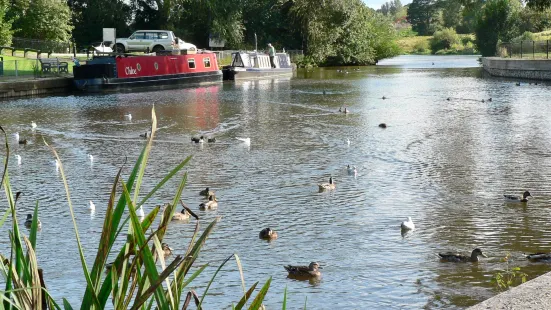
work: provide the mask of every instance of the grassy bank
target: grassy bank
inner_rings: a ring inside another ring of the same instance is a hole
[[[431,54],[440,55],[476,55],[478,53],[474,47],[474,35],[470,34],[464,34],[458,35],[456,34],[455,42],[453,42],[446,48],[441,48],[441,41],[444,41],[440,36],[436,38],[433,36],[417,36],[403,37],[397,40],[397,43],[403,54],[420,55],[427,55]],[[551,36],[551,31],[549,35]]]

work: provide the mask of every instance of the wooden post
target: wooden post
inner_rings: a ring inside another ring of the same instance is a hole
[[[523,54],[523,47],[522,49],[523,43],[522,45],[523,41],[521,39],[520,44],[520,58],[522,58]]]
[[[42,268],[38,268],[38,271],[40,283],[41,286],[44,290],[45,291],[41,292],[41,298],[42,308],[43,310],[47,310],[48,308],[48,306],[45,292],[46,288],[43,275],[43,270]]]
[[[532,53],[533,51],[533,60],[535,57],[535,41],[533,41],[533,48]]]
[[[546,58],[549,59],[549,40],[546,40]]]

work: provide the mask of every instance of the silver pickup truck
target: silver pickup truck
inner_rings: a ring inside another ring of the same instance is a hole
[[[113,49],[118,53],[133,52],[137,51],[144,52],[148,51],[153,52],[157,52],[165,50],[171,50],[176,49],[193,51],[197,50],[196,46],[190,43],[187,43],[176,37],[172,31],[164,30],[138,30],[129,37],[127,38],[116,38],[116,44]]]

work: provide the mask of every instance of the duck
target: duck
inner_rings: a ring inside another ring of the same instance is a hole
[[[215,137],[213,138],[208,138],[207,141],[209,143],[215,143],[216,142],[216,138]]]
[[[415,230],[415,226],[410,216],[409,218],[408,216],[407,220],[402,222],[401,225],[401,229],[404,230]]]
[[[200,138],[194,137],[191,138],[191,141],[197,143],[203,143],[204,141],[204,136],[200,136]]]
[[[551,253],[543,253],[539,252],[541,253],[525,254],[524,254],[527,259],[534,261],[551,261]]]
[[[532,196],[531,196],[530,192],[526,191],[523,194],[522,198],[519,196],[513,195],[509,195],[507,194],[503,195],[505,200],[509,202],[520,202],[524,203],[528,201],[527,197],[534,197]]]
[[[138,135],[142,138],[148,138],[149,134],[148,136],[148,132],[146,132],[143,134]]]
[[[350,112],[346,107],[345,107],[343,111],[342,112],[342,113],[347,114]]]
[[[342,107],[340,107],[338,112],[342,112],[341,113],[343,112]]]
[[[516,82],[515,86],[516,85],[517,86],[521,86],[521,83],[520,82]]]
[[[207,202],[201,203],[199,207],[200,207],[201,210],[212,209],[214,209],[218,207],[218,204],[216,199],[214,195],[210,195]]]
[[[324,90],[322,91],[323,95],[326,95],[326,90]]]
[[[492,102],[493,99],[490,97],[488,100],[488,102]]]
[[[381,99],[385,100],[389,98],[386,97],[384,95]]]
[[[483,253],[481,249],[477,248],[472,251],[472,252],[470,256],[464,255],[457,253],[452,252],[442,253],[438,253],[438,254],[441,258],[441,260],[452,262],[477,262],[479,261],[478,256],[481,256],[487,258],[487,256]]]
[[[28,139],[24,139],[22,140],[18,140],[18,143],[24,145],[26,145],[28,141],[26,140]]]
[[[356,166],[352,166],[352,167],[349,165],[347,165],[347,171],[349,175],[353,175],[357,174],[357,170]]]
[[[124,115],[124,118],[130,121],[132,120],[132,116],[129,112],[128,114]]]
[[[31,127],[34,131],[35,128],[37,128],[37,124],[33,121],[31,123]]]
[[[215,195],[214,191],[212,191],[208,188],[210,187],[206,187],[206,189],[205,189],[201,191],[200,191],[199,195],[202,196],[208,197],[212,195]]]
[[[329,183],[324,183],[318,184],[320,193],[321,191],[330,190],[334,190],[336,187],[334,182],[331,176],[329,179]]]
[[[269,228],[265,228],[260,231],[259,236],[260,239],[271,240],[277,239],[278,237],[278,233],[273,230]]]
[[[15,155],[15,156],[17,160],[18,165],[21,165],[22,163],[22,157],[19,155]]]
[[[387,127],[386,123],[381,123],[377,126],[380,128],[384,128],[382,129],[386,128],[387,128]]]
[[[27,217],[25,223],[24,223],[27,228],[31,228],[33,220],[33,215],[31,214],[27,214]],[[37,226],[39,230],[41,227],[41,222],[38,218],[37,221]]]
[[[288,272],[288,276],[291,277],[302,277],[311,278],[320,277],[322,273],[318,270],[323,268],[319,267],[321,266],[316,262],[312,262],[307,266],[294,266],[290,265],[284,266],[285,270]]]
[[[94,203],[90,200],[89,202],[89,206],[88,209],[93,212],[93,210],[94,212],[96,208]]]
[[[482,99],[481,102],[484,103],[485,101],[485,99]]]
[[[172,216],[172,220],[175,221],[184,221],[189,219],[190,218],[190,214],[184,207],[181,212],[177,212]]]
[[[166,243],[162,243],[162,249],[164,256],[165,257],[170,256],[172,253],[173,249]]]

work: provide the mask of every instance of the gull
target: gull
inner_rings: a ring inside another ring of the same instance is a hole
[[[136,212],[137,216],[141,218],[145,217],[145,214],[143,209],[140,205],[140,208],[136,210]]]
[[[132,120],[132,116],[129,112],[128,114],[124,115],[125,119],[129,120],[130,122]]]
[[[347,145],[350,146],[350,141],[347,137]]]
[[[34,130],[37,126],[37,125],[33,120],[31,123],[31,128]]]
[[[56,169],[57,171],[60,167],[60,163],[58,159],[56,159],[55,162]]]
[[[409,218],[408,216],[407,221],[403,221],[401,224],[401,229],[404,230],[414,230],[415,228],[415,226],[410,216]]]
[[[251,141],[250,138],[236,138],[236,139],[241,141],[248,145],[250,145]]]
[[[15,140],[19,141],[20,140],[20,136],[18,132],[17,131],[14,135]]]
[[[91,201],[89,201],[89,210],[93,212],[93,210],[94,212],[96,208],[93,202]]]
[[[91,163],[92,161],[93,163],[94,159],[93,155],[89,154],[88,155],[88,156],[90,160]]]
[[[22,159],[20,155],[16,155],[14,156],[18,159],[17,160],[18,165],[21,165],[22,161]]]

